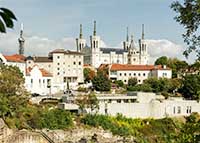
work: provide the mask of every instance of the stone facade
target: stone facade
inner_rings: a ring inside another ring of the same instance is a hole
[[[94,22],[94,29],[93,34],[90,38],[90,46],[87,46],[86,41],[83,37],[82,30],[82,26],[81,24],[80,30],[80,34],[79,38],[76,39],[77,49],[78,52],[82,52],[84,55],[84,64],[88,64],[97,68],[102,64],[110,64],[114,63],[125,64],[144,65],[148,64],[149,57],[146,42],[144,38],[144,30],[142,35],[142,37],[139,41],[139,46],[138,48],[135,46],[133,36],[131,36],[131,41],[129,41],[128,30],[127,33],[127,37],[126,41],[123,42],[123,48],[115,48],[101,47],[101,37],[96,35],[96,22]]]
[[[172,70],[169,68],[165,66],[157,65],[158,66],[150,65],[137,65],[123,64],[125,65],[119,64],[113,64],[109,65],[109,78],[114,81],[115,80],[120,80],[124,82],[124,84],[128,84],[128,80],[131,78],[136,78],[138,82],[138,84],[142,84],[144,80],[145,80],[151,77],[162,78],[169,78],[169,80],[172,76]],[[101,66],[105,66],[103,65],[100,66],[101,69]]]
[[[184,116],[188,116],[193,112],[195,112],[200,113],[200,103],[195,100],[186,100],[181,97],[172,97],[168,99],[166,99],[162,96],[157,95],[154,93],[147,93],[140,92],[136,93],[131,94],[133,95],[127,96],[105,96],[97,97],[99,101],[99,108],[98,113],[101,114],[106,114],[114,116],[118,113],[119,113],[127,117],[138,118],[162,118],[169,117]]]

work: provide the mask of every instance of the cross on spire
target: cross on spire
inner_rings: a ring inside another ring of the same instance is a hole
[[[128,43],[129,39],[129,30],[127,26],[127,33],[126,40]]]
[[[81,40],[83,36],[82,31],[82,24],[80,24],[80,33],[79,37]]]
[[[94,27],[93,36],[96,36],[96,21],[94,21]]]
[[[142,24],[142,39],[144,39],[144,24]]]

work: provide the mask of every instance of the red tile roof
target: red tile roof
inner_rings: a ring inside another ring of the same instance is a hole
[[[25,56],[16,54],[15,55],[11,55],[7,56],[9,55],[4,55],[5,59],[9,62],[17,62],[24,63],[25,61]]]
[[[152,65],[138,65],[124,64],[112,64],[110,70],[112,71],[127,70],[169,70],[169,68],[167,67],[165,68],[161,65],[156,65],[158,66]]]
[[[53,75],[50,73],[46,70],[42,68],[38,69],[41,71],[43,77],[51,77]],[[30,73],[33,68],[30,67],[26,69],[26,75],[29,76],[30,76]],[[36,66],[36,65],[35,64],[35,66]]]

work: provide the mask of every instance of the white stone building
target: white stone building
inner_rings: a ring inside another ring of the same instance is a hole
[[[99,101],[99,108],[98,113],[101,114],[106,114],[114,116],[118,113],[119,113],[127,117],[138,118],[162,118],[167,117],[184,116],[182,115],[187,116],[191,114],[192,112],[196,112],[200,113],[200,103],[195,100],[186,100],[181,97],[170,97],[169,99],[165,99],[163,96],[152,93],[136,92],[131,96],[105,96],[97,97]]]
[[[28,92],[29,91],[31,93],[36,93],[42,95],[47,95],[51,94],[51,83],[53,78],[52,74],[47,71],[44,69],[38,67],[38,65],[34,65],[32,68],[30,67],[26,69],[25,86]]]
[[[102,64],[110,64],[114,63],[125,64],[144,65],[148,64],[149,56],[146,42],[144,38],[144,25],[143,28],[142,37],[139,41],[139,48],[135,47],[133,36],[131,36],[131,41],[129,41],[128,28],[127,31],[127,37],[126,41],[123,42],[123,48],[115,48],[101,47],[101,40],[100,36],[97,36],[96,31],[96,22],[94,22],[94,29],[93,34],[90,38],[90,46],[87,46],[86,41],[83,37],[82,30],[82,25],[80,25],[80,34],[79,38],[76,39],[77,49],[78,52],[82,52],[84,55],[84,64],[88,64],[97,68]]]
[[[26,65],[25,60],[25,56],[16,54],[12,55],[2,55],[0,52],[0,63],[2,63],[6,65],[13,66],[17,66],[23,74],[25,77],[26,69],[25,71],[26,67],[25,69]]]
[[[127,84],[129,79],[132,78],[137,78],[139,84],[142,84],[144,80],[145,80],[151,77],[164,78],[171,78],[172,76],[172,70],[165,66],[157,65],[158,66],[150,65],[140,65],[122,64],[112,64],[108,66],[109,68],[109,78],[114,81],[115,80],[120,80]],[[102,64],[101,66],[103,66]]]
[[[52,93],[59,92],[57,91],[62,91],[67,89],[67,83],[69,83],[69,87],[71,88],[75,88],[79,83],[83,83],[84,82],[83,75],[83,56],[81,53],[77,52],[69,51],[70,50],[65,51],[64,49],[57,49],[49,53],[49,56],[45,57],[27,57],[26,62],[27,68],[34,66],[36,63],[40,69],[41,67],[53,75],[52,79],[51,86]]]

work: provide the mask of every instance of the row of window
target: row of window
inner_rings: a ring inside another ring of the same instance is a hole
[[[138,83],[141,83],[141,80],[138,80]],[[124,80],[124,83],[128,82],[126,81],[128,80]]]
[[[177,106],[177,109],[175,106],[173,109],[173,113],[176,114],[181,114],[181,106]],[[188,114],[192,113],[192,107],[191,106],[187,106],[186,113]]]
[[[71,57],[76,58],[76,56],[74,55],[68,55],[69,59]],[[60,59],[60,56],[57,56],[57,59]],[[78,57],[81,58],[81,56]]]
[[[81,69],[80,68],[78,69],[79,73],[81,73]],[[75,70],[73,70],[73,73],[76,73],[77,69]],[[60,75],[60,72],[58,70],[57,75]],[[68,69],[68,72],[72,71],[71,70],[72,69]],[[63,71],[63,75],[64,74],[67,72]],[[57,69],[60,70],[60,68]]]
[[[78,63],[77,61],[78,65],[82,65],[81,64],[80,60]],[[73,64],[76,65],[76,62],[74,60]],[[57,65],[60,65],[60,63],[57,63]],[[62,64],[65,65],[65,62]],[[67,66],[70,67],[70,65]]]
[[[140,74],[142,73],[138,73],[137,75],[139,76],[144,75],[142,76],[146,76],[146,73]],[[128,76],[126,75],[132,76],[132,74],[130,72],[129,74],[125,73],[124,72],[124,76]],[[133,77],[134,76],[136,76],[136,74],[137,73],[133,73]],[[122,73],[120,73],[120,76],[122,76]]]
[[[45,79],[42,80],[40,79],[36,81],[36,80],[31,79],[31,88],[33,85],[33,83],[38,82],[39,83],[39,87],[41,87],[43,85],[44,87],[45,83]],[[47,86],[48,88],[51,84],[51,79],[47,79]]]

